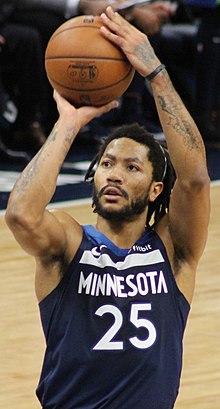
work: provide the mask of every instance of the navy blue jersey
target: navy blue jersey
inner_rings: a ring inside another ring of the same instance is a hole
[[[176,285],[164,245],[154,230],[147,229],[143,236],[129,249],[120,249],[110,241],[107,237],[90,226],[85,226],[81,245],[59,285],[40,303],[40,313],[46,341],[46,351],[40,380],[37,390],[37,395],[44,409],[172,409],[178,393],[182,363],[182,339],[190,306]]]

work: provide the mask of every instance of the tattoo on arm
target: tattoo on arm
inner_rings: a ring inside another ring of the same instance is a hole
[[[72,142],[73,142],[73,138],[76,134],[74,127],[66,127],[65,134],[65,138],[64,142],[68,142],[66,143],[71,146]],[[47,146],[48,145],[55,141],[57,137],[57,133],[58,133],[56,129],[53,129],[46,142]]]
[[[75,129],[73,128],[75,127],[67,127],[66,129],[66,133],[65,140],[67,143],[68,144],[71,146],[73,141],[73,137],[75,137],[77,133]]]
[[[14,188],[14,192],[17,193],[23,192],[27,188],[30,181],[37,173],[38,169],[37,163],[40,152],[39,152],[35,158],[33,160],[27,167],[19,178]]]
[[[146,60],[149,62],[147,63],[155,61],[155,55],[154,51],[150,48],[147,48],[147,55],[146,52],[146,43],[141,43],[136,47],[135,52],[137,56],[140,60],[142,62],[145,64],[146,64]]]
[[[17,193],[24,191],[28,186],[30,182],[37,174],[39,170],[39,166],[38,165],[39,159],[41,159],[41,164],[46,160],[46,156],[48,155],[43,155],[44,150],[43,146],[38,153],[35,156],[30,163],[23,172],[21,176],[18,180],[15,186],[14,191]],[[66,129],[65,138],[64,142],[66,142],[70,147],[71,145],[73,140],[73,136],[75,136],[75,129],[72,127],[67,127]],[[50,134],[46,142],[45,143],[44,147],[48,146],[53,143],[56,139],[57,137],[57,133],[58,133],[56,129],[53,129]],[[61,168],[63,161],[63,155],[60,159],[60,168]],[[65,156],[66,152],[64,152]],[[64,143],[63,146],[65,145]]]
[[[170,126],[175,132],[181,136],[184,144],[189,150],[197,149],[201,149],[201,144],[194,127],[192,122],[188,119],[183,118],[181,111],[183,106],[176,96],[176,92],[174,87],[169,77],[168,73],[165,72],[164,75],[166,75],[168,80],[169,86],[169,98],[166,98],[166,96],[159,95],[158,98],[159,104],[163,112],[166,112],[168,115],[167,126]],[[152,48],[146,47],[146,43],[141,43],[136,47],[135,52],[139,59],[144,63],[146,63],[146,58],[148,62],[155,62],[155,54]],[[147,55],[145,54],[147,49]]]
[[[46,144],[49,144],[55,141],[57,136],[57,130],[53,129],[51,132],[51,133],[48,138]]]
[[[168,103],[165,96],[158,96],[159,104],[162,110],[168,114],[167,125],[174,129],[175,132],[181,136],[184,144],[189,150],[200,149],[201,145],[199,140],[197,137],[196,133],[190,120],[183,119],[181,114],[182,106],[177,100],[176,102],[175,96],[169,95]],[[180,113],[180,115],[177,114]]]

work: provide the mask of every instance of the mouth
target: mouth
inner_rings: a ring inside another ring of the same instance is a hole
[[[122,192],[120,191],[121,190],[115,187],[106,187],[103,192],[102,194],[105,196],[123,196]]]
[[[106,203],[117,203],[120,198],[127,198],[127,193],[123,191],[120,187],[110,185],[103,188],[100,193],[100,197],[103,197]]]

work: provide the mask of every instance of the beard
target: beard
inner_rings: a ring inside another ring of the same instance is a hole
[[[111,210],[105,209],[103,205],[101,204],[100,199],[106,187],[105,187],[98,193],[95,187],[94,187],[92,199],[93,199],[92,206],[94,209],[94,211],[105,219],[112,221],[131,221],[135,219],[137,215],[142,214],[146,209],[148,205],[149,199],[149,190],[144,194],[140,195],[134,199],[131,200],[129,204],[124,205],[121,209],[115,210]],[[128,200],[129,199],[128,194],[124,190],[117,186],[117,189],[119,189],[123,197],[124,197]]]

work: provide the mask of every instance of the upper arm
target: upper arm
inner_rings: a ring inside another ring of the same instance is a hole
[[[24,216],[20,217],[16,217],[6,213],[6,220],[16,239],[23,249],[28,253],[34,256],[36,261],[35,291],[39,303],[42,300],[57,286],[65,272],[70,262],[74,256],[80,244],[82,237],[82,228],[69,214],[59,211],[51,211],[45,210],[42,216],[39,220],[33,221],[33,219],[29,220]]]
[[[71,216],[64,212],[58,211],[50,211],[46,209],[39,220],[30,220],[25,215],[17,218],[15,215],[13,220],[7,220],[7,212],[6,215],[6,220],[20,246],[28,253],[33,256],[40,259],[54,259],[66,257],[70,257],[74,252],[74,244],[77,248],[78,244],[77,236],[80,236],[81,227]],[[73,235],[74,240],[70,241]]]
[[[175,255],[179,259],[186,262],[192,266],[197,264],[201,256],[205,246],[207,238],[209,218],[210,214],[210,185],[209,178],[205,176],[204,179],[199,182],[192,183],[181,182],[177,179],[175,183],[171,197],[169,211],[169,229]]]

